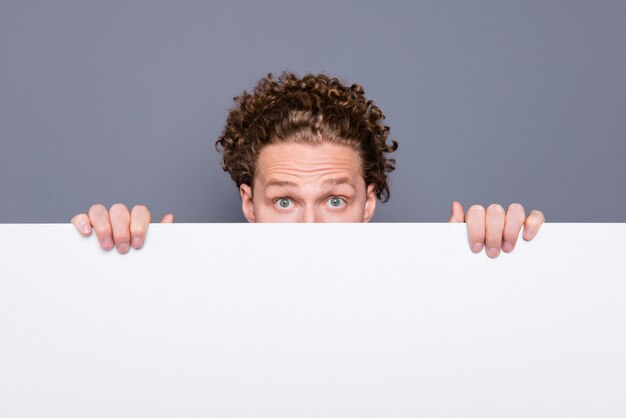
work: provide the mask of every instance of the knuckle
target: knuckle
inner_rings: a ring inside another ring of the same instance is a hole
[[[501,243],[500,241],[490,240],[486,240],[485,243],[486,248],[499,248],[501,247]]]
[[[131,215],[131,224],[137,223],[142,224],[145,222],[150,223],[152,219],[152,215],[149,210],[145,205],[135,205],[132,210]]]
[[[518,237],[521,228],[521,224],[519,228],[504,228],[504,234],[503,232],[504,241],[515,242],[517,239],[517,235]]]
[[[121,214],[128,213],[128,210],[126,206],[122,203],[115,203],[117,204],[113,204],[110,209],[109,212],[113,214]]]
[[[95,203],[97,204],[93,204],[90,208],[91,209],[97,210],[104,209],[106,210],[106,207],[101,203]]]
[[[532,210],[530,213],[530,215],[534,216],[541,220],[545,220],[545,216],[544,216],[543,212],[542,212],[538,210]]]
[[[111,225],[113,233],[116,237],[122,237],[129,236],[130,234],[129,224],[123,220],[118,220],[117,222],[114,218],[111,222]]]
[[[131,224],[130,228],[130,232],[132,236],[139,236],[144,234],[146,230],[146,229],[144,226],[135,224]]]
[[[487,211],[491,211],[504,212],[504,211],[503,207],[499,204],[495,203],[493,203],[488,206]]]
[[[120,234],[115,234],[115,235],[114,239],[116,244],[126,243],[130,242],[131,237],[130,234],[131,233],[118,233]]]
[[[102,229],[105,225],[109,225],[108,224],[109,217],[108,212],[104,206],[100,204],[96,204],[91,207],[87,216],[90,221],[94,226],[94,227]]]
[[[116,203],[111,206],[110,210],[120,210],[127,209],[126,205],[125,205],[122,203]]]
[[[538,221],[531,218],[529,218],[529,219],[525,224],[525,228],[530,230],[532,231],[536,231],[534,230],[538,229],[540,223]]]
[[[113,225],[112,232],[112,234],[116,243],[119,242],[126,242],[130,240],[130,231],[128,225],[118,224],[117,225]]]
[[[511,218],[515,222],[523,223],[526,218],[526,215],[525,210],[521,204],[517,203],[510,204],[507,210],[507,218]]]
[[[110,226],[106,225],[94,225],[94,228],[96,232],[96,235],[102,238],[105,237],[111,237],[112,235],[112,231]]]
[[[96,203],[98,204],[94,204],[89,208],[88,215],[90,218],[96,217],[107,212],[107,211],[106,207],[102,204],[100,203]]]
[[[482,205],[474,204],[476,205],[472,205],[468,210],[468,212],[477,213],[484,213],[485,209]]]
[[[511,203],[508,208],[509,211],[517,211],[524,212],[524,207],[519,203]]]
[[[134,205],[132,209],[133,212],[142,211],[148,211],[148,209],[145,205],[139,204],[138,205]]]

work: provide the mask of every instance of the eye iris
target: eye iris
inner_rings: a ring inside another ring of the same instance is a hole
[[[285,208],[289,206],[289,201],[286,199],[280,199],[279,203],[281,207]]]
[[[330,200],[332,206],[337,207],[339,206],[341,202],[340,201],[338,198],[332,198],[331,201]]]

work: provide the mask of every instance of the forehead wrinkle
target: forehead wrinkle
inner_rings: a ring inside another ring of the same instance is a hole
[[[345,160],[341,162],[298,162],[296,166],[292,160],[286,160],[284,161],[276,161],[269,163],[267,163],[265,168],[268,172],[273,170],[291,172],[300,172],[307,173],[340,169],[349,171],[353,171],[355,167],[353,161],[349,160]]]
[[[327,152],[311,155],[310,151],[311,147],[307,145],[303,147],[299,144],[280,144],[279,146],[271,145],[262,150],[260,157],[255,168],[255,175],[262,184],[272,180],[289,182],[291,180],[303,185],[314,184],[325,189],[338,184],[324,184],[323,180],[332,176],[348,178],[348,187],[353,186],[357,181],[363,177],[360,157],[351,149],[346,156],[345,150],[340,153],[334,152]],[[304,152],[292,152],[301,146]],[[325,144],[320,146],[326,148],[330,144]],[[330,182],[339,183],[336,179]],[[288,187],[284,182],[281,186]],[[270,148],[273,152],[268,152]]]
[[[339,177],[337,178],[329,179],[322,182],[315,182],[312,184],[320,185],[320,190],[325,192],[329,190],[342,190],[342,188],[346,187],[356,193],[357,187],[346,177]],[[274,179],[270,179],[264,189],[266,193],[271,189],[276,189],[288,193],[299,193],[301,190],[300,186],[296,183],[288,181],[282,181]],[[304,189],[309,189],[311,183],[306,183]]]
[[[346,186],[352,188],[353,190],[357,190],[355,186],[348,177],[339,177],[341,178],[336,178],[325,180],[322,184],[322,186],[326,189],[328,189],[339,186]]]
[[[288,181],[284,181],[272,179],[271,180],[270,179],[265,187],[265,191],[266,190],[270,188],[278,188],[286,190],[293,189],[299,189],[299,185],[296,183]]]
[[[281,169],[274,167],[267,167],[259,171],[259,177],[265,180],[268,185],[271,184],[289,186],[297,186],[298,181],[311,181],[319,183],[350,183],[350,178],[359,174],[348,168],[332,166],[334,167],[318,167],[315,169],[307,170],[300,167],[286,167]]]

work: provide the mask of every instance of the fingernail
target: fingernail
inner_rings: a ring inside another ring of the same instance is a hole
[[[479,242],[476,242],[472,244],[472,251],[476,253],[481,251],[483,247],[483,244]]]
[[[133,238],[132,239],[132,246],[136,249],[137,249],[141,248],[143,244],[143,240],[139,237],[135,237]]]
[[[113,243],[111,239],[112,238],[104,237],[101,242],[101,246],[106,249],[110,249],[113,247]]]
[[[500,251],[499,249],[494,247],[495,248],[489,248],[487,251],[488,255],[491,257],[496,257],[498,256]]]
[[[79,229],[80,227],[80,231],[84,234],[88,234],[91,230],[87,225],[83,223],[84,224],[80,224]]]
[[[130,249],[129,245],[125,243],[118,245],[118,252],[122,253],[123,254],[127,253]]]
[[[526,230],[528,231],[525,231],[524,235],[527,240],[532,238],[532,232],[530,230]]]
[[[508,242],[504,242],[502,246],[502,250],[505,252],[509,252],[513,250],[513,246],[512,243]]]

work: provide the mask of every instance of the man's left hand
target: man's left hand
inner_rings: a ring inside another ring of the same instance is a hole
[[[501,250],[507,253],[513,251],[522,226],[524,225],[523,238],[528,241],[534,238],[540,227],[546,221],[542,211],[534,210],[526,217],[524,207],[518,203],[512,203],[506,212],[500,204],[491,204],[486,209],[482,206],[478,205],[471,206],[465,215],[461,202],[453,201],[449,223],[467,223],[470,246],[474,253],[481,252],[484,244],[488,256],[494,258],[498,256]]]

